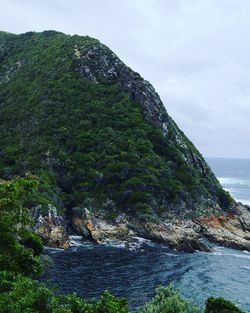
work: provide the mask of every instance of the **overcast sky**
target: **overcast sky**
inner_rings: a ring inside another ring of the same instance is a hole
[[[20,33],[28,31],[41,31],[47,29],[53,29],[70,34],[88,35],[97,38],[108,46],[127,64],[152,83],[161,97],[168,111],[182,129],[205,156],[233,157],[250,158],[250,4],[250,0],[0,0],[0,29],[9,32]]]

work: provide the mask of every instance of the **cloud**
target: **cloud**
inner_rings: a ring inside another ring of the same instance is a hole
[[[250,86],[250,26],[249,22],[250,2],[246,0],[130,0],[123,1],[119,0],[76,0],[72,1],[64,0],[22,0],[8,0],[0,3],[0,29],[18,33],[32,30],[41,31],[45,29],[54,29],[72,34],[88,35],[98,38],[120,56],[122,60],[152,83],[160,95],[168,111],[178,124],[197,146],[205,156],[243,157],[250,158]]]

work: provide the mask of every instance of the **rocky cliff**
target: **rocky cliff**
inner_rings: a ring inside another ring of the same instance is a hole
[[[169,116],[159,96],[150,83],[129,68],[108,48],[97,40],[89,37],[69,36],[53,31],[46,31],[42,33],[29,32],[25,34],[17,35],[0,32],[0,158],[0,177],[8,179],[16,175],[23,175],[29,171],[37,175],[40,181],[40,189],[28,206],[36,208],[37,228],[47,243],[60,246],[68,246],[67,231],[72,230],[81,235],[100,242],[108,238],[129,238],[141,236],[160,241],[182,250],[206,249],[200,238],[221,242],[235,235],[241,239],[229,239],[237,246],[248,247],[249,211],[247,207],[239,206],[222,188],[202,156]],[[55,212],[60,212],[61,218],[57,218]]]

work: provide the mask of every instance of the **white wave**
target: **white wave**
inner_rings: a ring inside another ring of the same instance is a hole
[[[164,253],[167,255],[173,257],[179,257],[179,255],[171,253]]]
[[[79,241],[77,241],[71,240],[70,243],[70,247],[83,246],[83,243]]]
[[[226,191],[230,192],[233,197],[234,197],[236,201],[240,202],[245,205],[249,205],[250,207],[250,199],[245,199],[239,198],[237,197],[238,191],[242,189],[242,187],[245,189],[249,188],[249,196],[250,194],[250,180],[243,179],[230,177],[218,177],[218,179],[221,184]]]
[[[219,256],[226,255],[220,252],[213,252],[212,255],[213,255]]]
[[[219,246],[217,246],[215,247],[212,248],[216,251],[219,250],[225,250],[225,247]]]
[[[43,247],[46,249],[44,250],[57,251],[65,251],[65,249],[61,248],[56,248],[47,246]]]
[[[239,202],[243,203],[242,204],[250,206],[250,200],[240,199],[237,198],[236,200]]]
[[[69,235],[70,243],[70,247],[76,247],[81,246],[83,245],[82,236],[72,235],[70,237]]]
[[[250,181],[248,180],[232,177],[218,177],[219,182],[223,185],[243,185],[250,186]]]
[[[71,240],[81,240],[82,238],[82,236],[74,235],[70,235],[69,238]]]
[[[129,249],[128,243],[125,241],[117,240],[107,239],[100,243],[100,244],[105,246],[119,248],[125,249]]]
[[[215,252],[211,253],[216,256],[227,256],[241,258],[246,259],[250,259],[250,256],[241,254],[227,253]]]
[[[152,241],[148,239],[141,237],[133,236],[132,239],[139,244],[142,244],[140,245],[144,244],[148,244],[148,245],[152,243]]]
[[[241,268],[248,270],[250,270],[250,266],[241,266]]]
[[[143,246],[147,245],[148,246],[154,245],[154,243],[150,240],[141,237],[137,237],[135,236],[130,238],[132,239],[129,241],[116,240],[108,239],[104,240],[101,244],[104,245],[117,248],[127,249],[131,251],[135,251],[140,250]]]

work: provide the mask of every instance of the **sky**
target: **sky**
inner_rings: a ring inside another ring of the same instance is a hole
[[[250,158],[250,4],[250,0],[0,0],[0,30],[16,33],[53,29],[69,34],[87,35],[97,38],[112,49],[126,64],[139,73],[147,80],[151,82],[160,96],[168,112],[205,157],[219,157]]]

